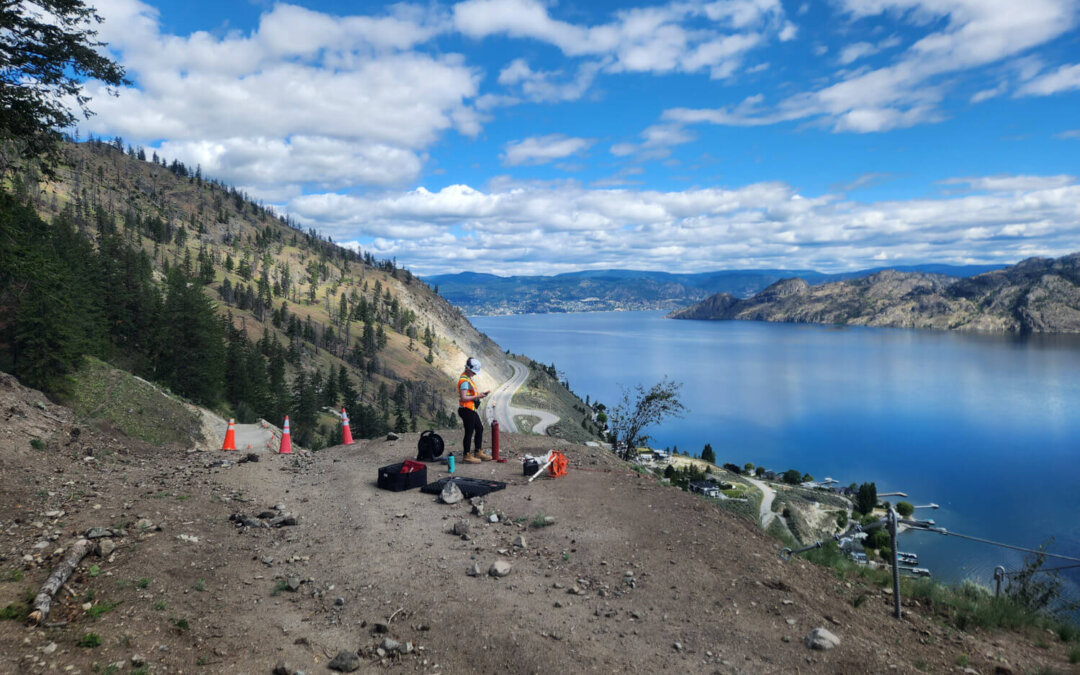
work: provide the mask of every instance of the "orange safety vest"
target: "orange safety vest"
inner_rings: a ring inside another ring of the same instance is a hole
[[[473,396],[477,395],[477,390],[475,385],[471,379],[466,374],[462,373],[457,384],[459,395],[459,405],[467,409],[472,410],[476,410],[476,402],[472,400],[462,402],[460,399],[462,387],[463,384],[468,384],[468,389],[465,393],[469,396]]]

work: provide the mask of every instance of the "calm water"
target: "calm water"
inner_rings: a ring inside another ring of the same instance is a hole
[[[940,510],[916,511],[952,531],[1033,548],[1053,536],[1052,552],[1080,557],[1080,339],[1069,337],[1016,338],[870,328],[840,328],[747,322],[668,321],[660,311],[472,317],[473,323],[505,348],[557,366],[578,394],[613,405],[620,399],[620,385],[651,384],[665,375],[683,383],[683,401],[690,413],[652,430],[652,445],[698,454],[708,441],[721,462],[752,463],[780,471],[791,468],[847,483],[875,480],[879,492],[904,491],[913,504],[939,503]],[[921,531],[903,535],[903,549],[920,553],[920,563],[942,580],[973,579],[989,586],[994,565],[1019,568],[1025,554]],[[1080,573],[1069,571],[1070,595],[1076,594]]]

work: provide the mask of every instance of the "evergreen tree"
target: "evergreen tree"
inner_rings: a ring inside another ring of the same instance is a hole
[[[178,268],[168,273],[167,292],[161,319],[162,339],[161,357],[158,362],[158,376],[177,392],[190,398],[201,404],[212,407],[220,400],[223,390],[223,374],[225,362],[225,350],[220,323],[209,300],[202,292],[202,286]]]
[[[701,454],[701,459],[712,464],[716,464],[716,455],[710,443],[706,443],[703,450]]]

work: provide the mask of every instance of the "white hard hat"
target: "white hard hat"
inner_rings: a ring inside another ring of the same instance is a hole
[[[481,369],[481,364],[479,360],[473,357],[468,357],[466,364],[466,368],[471,371],[475,373],[479,373]]]

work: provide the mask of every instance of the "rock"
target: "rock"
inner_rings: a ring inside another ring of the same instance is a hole
[[[672,646],[674,650],[679,651],[683,650],[683,645],[679,642],[675,641]]]
[[[546,526],[554,525],[556,521],[556,519],[552,516],[545,516],[543,520],[544,520],[545,527]]]
[[[298,524],[297,518],[291,514],[285,513],[268,521],[268,525],[272,527],[294,526]]]
[[[58,647],[57,643],[52,642],[41,650],[45,655],[50,655],[56,651]]]
[[[97,555],[103,558],[106,558],[114,552],[116,548],[116,544],[110,539],[106,538],[100,540],[96,546],[95,551]]]
[[[286,582],[289,590],[294,592],[298,590],[301,584],[300,578],[293,576],[288,578]]]
[[[375,622],[372,627],[372,632],[378,634],[384,634],[389,633],[389,624],[382,622]]]
[[[412,653],[414,649],[414,644],[410,641],[408,641],[401,647],[400,652],[404,654],[408,654]]]
[[[519,535],[514,539],[513,545],[518,548],[523,548],[523,549],[527,547],[527,543],[526,539],[523,535]]]
[[[345,598],[343,597],[337,597],[335,600],[335,605],[338,606],[344,606],[345,602]]]
[[[390,431],[387,435],[386,440],[389,441],[395,441],[399,439],[400,437],[397,433],[391,432]]]
[[[491,566],[488,571],[488,575],[495,577],[504,577],[510,574],[512,567],[509,563],[503,560],[496,560]]]
[[[269,556],[265,556],[261,558],[261,562],[268,567],[273,565],[274,559],[273,557]]]
[[[488,516],[488,521],[492,523],[496,523],[499,522],[499,518],[497,514],[493,513]]]
[[[360,668],[360,659],[357,653],[352,651],[341,650],[327,665],[329,669],[341,672],[353,672]]]
[[[97,539],[111,536],[111,532],[107,528],[99,527],[91,527],[86,533],[86,537],[89,539]]]
[[[839,638],[825,628],[818,627],[811,631],[806,638],[806,643],[809,648],[817,650],[828,650],[841,644]]]
[[[445,504],[455,504],[460,502],[465,498],[458,487],[454,482],[450,481],[445,484],[440,496],[440,501]]]
[[[398,651],[400,647],[400,643],[392,638],[386,637],[381,644],[381,647],[388,652],[391,653]]]
[[[470,531],[471,527],[469,521],[465,520],[458,520],[453,526],[452,532],[456,535],[468,535]]]
[[[247,453],[244,457],[238,460],[238,464],[250,462],[259,462],[260,460],[258,454],[254,453]]]
[[[134,654],[130,657],[130,661],[133,667],[137,667],[136,668],[144,666],[146,662],[145,657],[138,654]]]
[[[484,502],[482,498],[478,496],[476,497],[470,498],[471,511],[472,515],[477,515],[482,516],[484,511]]]
[[[477,577],[481,575],[481,571],[479,566],[477,563],[473,563],[471,567],[467,571],[467,575],[473,577]]]
[[[282,660],[278,660],[272,672],[272,675],[292,675],[292,670],[284,659],[280,659]]]
[[[142,518],[137,521],[135,525],[136,529],[143,532],[155,529],[154,528],[154,523],[148,519]]]
[[[268,520],[276,517],[279,515],[278,512],[271,510],[267,510],[259,513],[256,517],[260,519]]]

